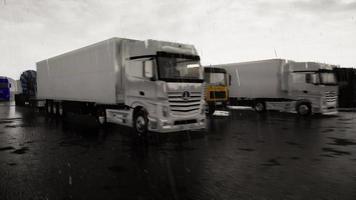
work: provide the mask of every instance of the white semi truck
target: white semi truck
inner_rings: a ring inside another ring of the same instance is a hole
[[[337,114],[337,85],[335,76],[331,69],[336,66],[313,62],[297,62],[280,59],[272,59],[268,60],[262,60],[249,62],[226,64],[212,66],[226,69],[231,76],[231,85],[229,86],[230,104],[234,105],[248,105],[254,107],[256,111],[262,112],[266,110],[277,110],[287,112],[295,112],[301,115],[308,115],[313,113],[330,114]]]
[[[147,131],[162,132],[172,132],[176,131],[204,129],[205,125],[203,78],[203,72],[197,52],[193,45],[151,40],[142,41],[129,39],[113,38],[98,43],[38,62],[37,67],[37,99],[42,99],[46,101],[46,110],[51,115],[63,116],[68,112],[87,114],[95,116],[100,125],[109,122],[133,127],[138,135],[145,135]]]

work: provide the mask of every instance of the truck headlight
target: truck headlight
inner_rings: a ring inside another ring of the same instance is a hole
[[[169,113],[169,108],[167,106],[163,106],[162,109],[162,113],[163,117],[168,117]]]

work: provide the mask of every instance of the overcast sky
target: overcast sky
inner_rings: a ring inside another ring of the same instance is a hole
[[[0,0],[0,74],[17,79],[22,71],[28,69],[35,69],[35,62],[90,44],[113,37],[123,37],[142,40],[151,39],[174,41],[193,44],[197,47],[204,65],[247,61],[280,57],[300,61],[316,61],[340,65],[344,67],[356,67],[356,0],[104,0]]]

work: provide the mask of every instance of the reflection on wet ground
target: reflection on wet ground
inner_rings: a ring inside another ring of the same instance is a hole
[[[147,141],[135,140],[129,128],[116,125],[111,125],[100,129],[90,117],[70,115],[64,120],[47,118],[43,113],[26,108],[18,108],[12,105],[0,104],[0,199],[356,199],[356,112],[341,112],[337,117],[319,116],[303,118],[290,114],[272,112],[261,115],[249,110],[233,110],[230,116],[215,116],[209,120],[206,132],[187,132],[167,134],[151,134]]]

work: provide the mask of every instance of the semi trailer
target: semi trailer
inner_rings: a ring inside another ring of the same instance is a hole
[[[220,68],[208,67],[204,67],[205,92],[205,99],[207,104],[208,112],[209,114],[213,114],[216,108],[224,108],[227,106],[229,95],[228,96],[228,91],[229,77],[225,69]]]
[[[203,88],[203,72],[200,63],[200,58],[194,46],[185,44],[153,40],[144,41],[120,38],[113,38],[54,57],[41,61],[37,63],[37,99],[45,100],[46,111],[51,115],[63,116],[68,112],[94,115],[100,125],[110,122],[132,127],[138,135],[145,135],[147,131],[162,132],[170,132],[186,130],[196,130],[205,128],[205,116]]]
[[[247,105],[254,107],[256,111],[261,112],[268,110],[277,110],[287,112],[295,112],[301,115],[308,115],[313,113],[330,114],[337,114],[337,101],[338,99],[336,78],[332,70],[335,66],[321,63],[311,62],[298,62],[281,59],[271,59],[256,61],[239,63],[225,64],[213,66],[225,69],[231,76],[231,85],[229,86],[230,104]]]

